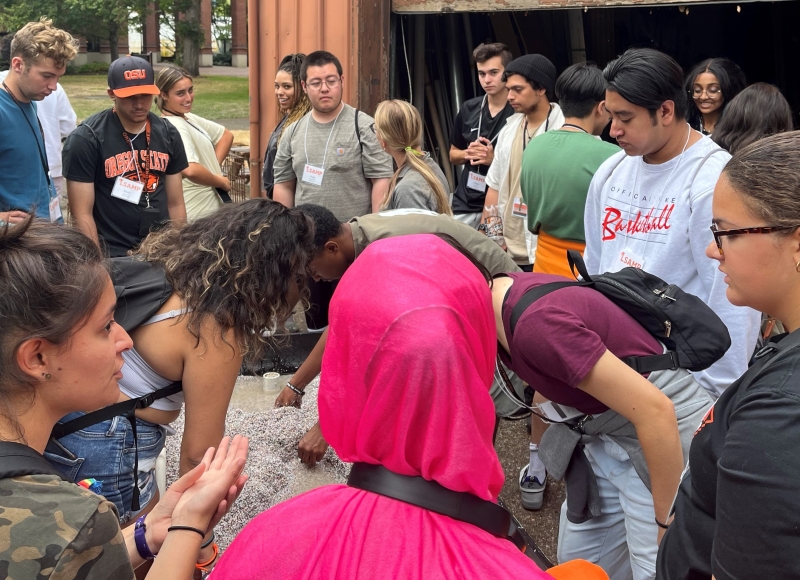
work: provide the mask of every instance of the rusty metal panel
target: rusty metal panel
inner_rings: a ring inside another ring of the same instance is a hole
[[[507,11],[523,11],[541,9],[552,9],[623,6],[627,7],[638,6],[684,5],[694,3],[708,3],[709,0],[392,0],[392,12],[412,14],[452,12],[484,12]]]
[[[355,98],[358,93],[358,37],[355,26],[358,0],[248,0],[248,21],[250,68],[250,78],[251,191],[260,191],[260,179],[264,151],[270,135],[279,120],[278,104],[274,94],[274,79],[281,59],[287,54],[299,52],[308,53],[318,50],[326,50],[336,55],[342,63],[344,79],[343,98],[346,103],[355,104]]]

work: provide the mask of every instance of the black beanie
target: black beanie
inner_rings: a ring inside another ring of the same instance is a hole
[[[545,88],[548,100],[553,100],[556,77],[556,69],[552,62],[544,56],[539,54],[532,54],[522,56],[512,61],[505,67],[504,76],[506,78],[512,74],[518,74],[530,81],[534,81],[540,86]]]

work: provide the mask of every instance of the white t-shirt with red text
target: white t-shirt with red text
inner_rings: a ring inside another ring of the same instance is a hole
[[[718,178],[731,156],[706,136],[679,156],[658,165],[645,163],[641,156],[629,157],[623,151],[608,159],[595,173],[589,189],[584,219],[586,236],[585,261],[590,274],[617,271],[627,266],[639,267],[701,298],[712,308],[728,327],[732,343],[726,355],[708,369],[695,374],[698,381],[710,392],[719,394],[745,372],[756,342],[760,323],[760,314],[752,309],[733,306],[726,298],[724,276],[717,268],[717,262],[704,254],[713,237],[710,230],[712,194]]]

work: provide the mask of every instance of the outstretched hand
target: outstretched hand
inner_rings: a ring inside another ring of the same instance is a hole
[[[173,516],[176,507],[185,494],[190,490],[206,475],[206,479],[215,478],[220,487],[228,481],[232,481],[217,501],[216,508],[208,524],[199,529],[211,530],[229,510],[240,494],[249,477],[240,473],[247,456],[248,439],[236,435],[228,448],[229,437],[223,439],[216,454],[218,458],[224,448],[226,460],[233,463],[228,465],[229,472],[220,469],[210,470],[214,456],[214,449],[210,448],[201,463],[170,486],[154,508],[147,516],[147,542],[153,552],[158,552],[166,537],[168,528],[173,524]],[[190,497],[195,494],[196,490],[191,493]],[[240,461],[242,466],[236,467]]]
[[[177,490],[181,495],[172,513],[172,525],[181,525],[194,527],[203,530],[209,530],[229,510],[247,480],[247,476],[242,474],[248,452],[248,439],[237,434],[232,440],[228,437],[223,438],[217,450],[209,448],[200,464],[170,487],[179,486]],[[180,485],[186,477],[188,485]]]

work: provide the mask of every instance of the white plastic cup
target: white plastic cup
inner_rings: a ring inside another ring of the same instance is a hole
[[[278,383],[278,381],[280,374],[276,372],[268,372],[263,375],[263,389],[265,393],[270,394],[278,394],[280,390]]]

